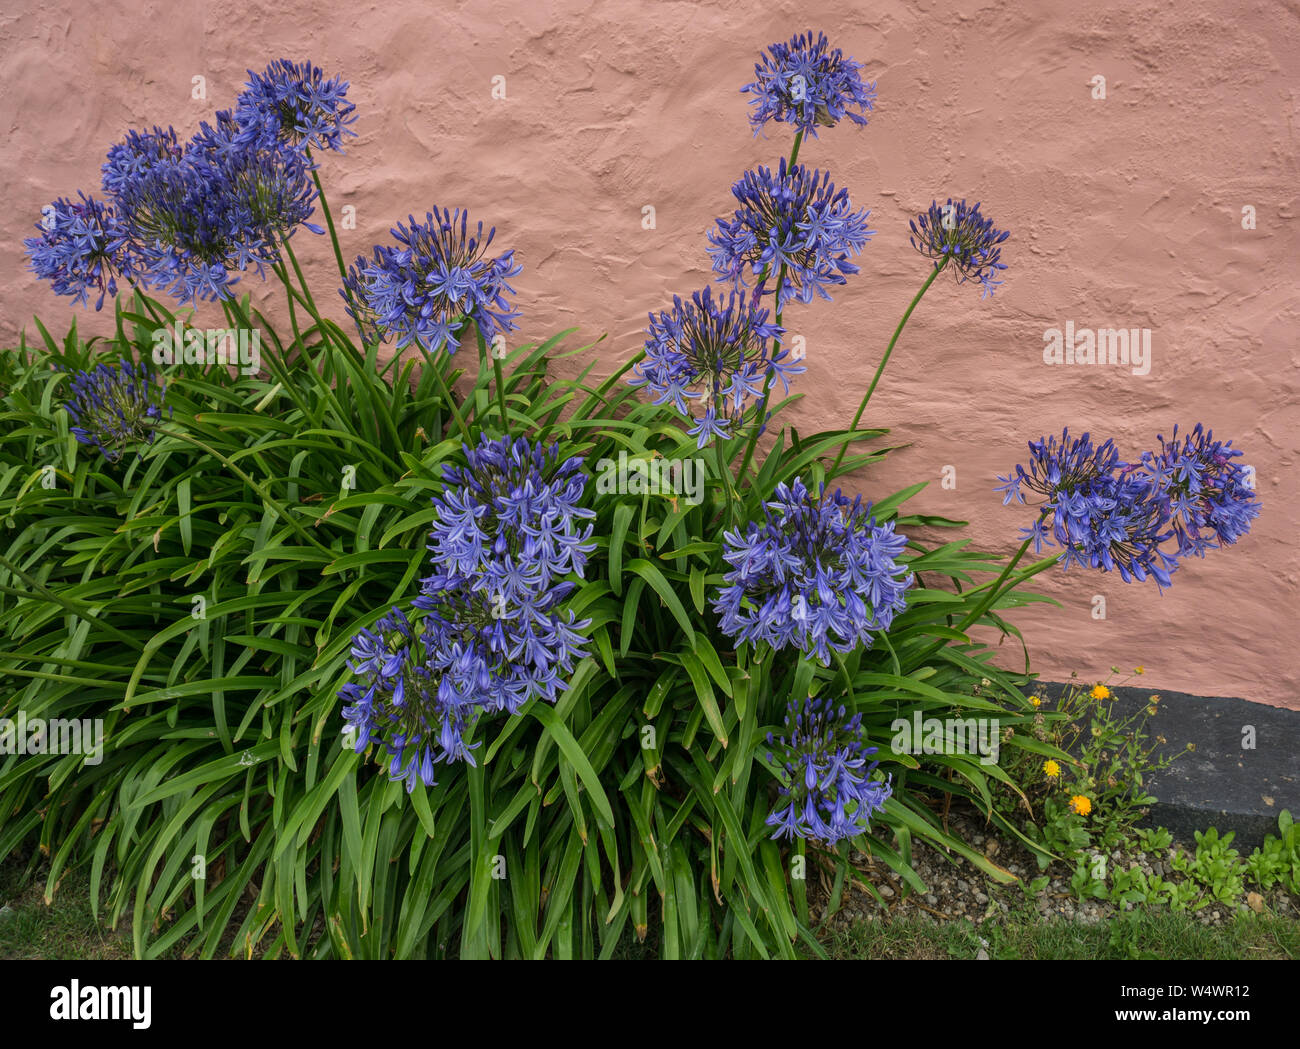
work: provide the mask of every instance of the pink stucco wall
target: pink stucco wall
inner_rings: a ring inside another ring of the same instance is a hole
[[[606,331],[609,364],[636,351],[647,312],[709,280],[704,231],[730,208],[729,184],[747,168],[789,152],[784,126],[757,140],[747,130],[745,84],[761,47],[806,28],[823,29],[878,82],[879,101],[869,129],[842,126],[807,144],[800,160],[825,167],[870,211],[877,233],[836,302],[791,310],[786,321],[807,339],[809,368],[793,420],[806,430],[847,422],[904,305],[926,273],[907,243],[907,220],[934,197],[969,196],[1013,236],[1005,247],[1006,283],[993,301],[941,279],[915,314],[868,416],[908,447],[860,485],[868,497],[930,479],[914,509],[970,520],[979,547],[1008,553],[1028,512],[1001,508],[993,479],[1023,457],[1025,440],[1068,427],[1112,436],[1134,454],[1174,425],[1203,421],[1247,450],[1266,511],[1244,543],[1186,565],[1167,594],[1098,574],[1039,577],[1065,607],[1026,610],[1016,617],[1046,678],[1144,665],[1150,686],[1300,707],[1300,645],[1295,644],[1299,558],[1294,540],[1297,422],[1297,125],[1300,121],[1300,17],[1292,6],[1258,1],[898,3],[667,3],[504,0],[483,3],[147,2],[113,5],[15,0],[0,19],[0,113],[6,140],[0,161],[7,206],[0,215],[0,340],[9,345],[33,313],[62,329],[70,310],[26,272],[20,242],[50,198],[96,188],[103,151],[126,127],[173,123],[185,135],[238,92],[246,70],[279,57],[306,58],[350,79],[360,115],[348,155],[323,162],[333,207],[356,206],[357,229],[342,233],[348,255],[364,253],[407,213],[458,205],[492,224],[526,269],[516,284],[528,339],[577,323],[589,337]],[[1144,377],[1116,367],[1049,367],[1042,362],[1043,331],[1065,325],[1152,329],[1153,365]],[[323,293],[336,283],[327,241],[308,246],[312,283]],[[83,328],[104,331],[106,318],[79,311]],[[193,76],[206,77],[207,101],[191,99]],[[642,229],[642,206],[656,208],[656,229]],[[1245,205],[1256,208],[1257,229],[1241,228]],[[1093,99],[1091,80],[1106,77],[1107,99]],[[506,100],[491,97],[495,75],[506,77]],[[1097,594],[1107,598],[1107,619],[1091,617]],[[943,467],[955,466],[956,488],[940,487]]]

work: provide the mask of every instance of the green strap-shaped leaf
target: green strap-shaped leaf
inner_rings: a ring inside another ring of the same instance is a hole
[[[693,644],[694,632],[690,619],[683,605],[670,584],[659,568],[647,560],[639,558],[628,564],[627,568],[642,578],[659,596],[681,627],[688,644]]]
[[[597,774],[575,738],[550,706],[540,703],[533,705],[530,712],[546,729],[583,782],[599,815],[609,826],[613,826],[615,822],[612,808]]]

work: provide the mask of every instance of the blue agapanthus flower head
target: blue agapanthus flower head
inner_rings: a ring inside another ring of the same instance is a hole
[[[424,639],[427,661],[441,676],[440,689],[462,701],[491,713],[515,714],[530,700],[555,703],[578,662],[588,654],[586,631],[591,619],[578,620],[572,610],[561,610],[558,606],[568,587],[556,586],[526,603],[466,584],[456,587],[424,588],[413,604],[427,611]]]
[[[313,212],[317,193],[304,158],[298,151],[287,147],[264,125],[259,136],[250,136],[229,111],[217,112],[214,126],[203,122],[186,150],[192,162],[200,165],[207,179],[222,195],[232,223],[237,224],[249,245],[265,245],[267,261],[279,260],[279,239],[291,237],[301,225],[320,235],[325,229],[308,221]]]
[[[167,290],[183,303],[231,296],[229,286],[239,278],[231,271],[247,267],[256,258],[241,229],[230,222],[228,208],[198,166],[184,159],[155,164],[133,176],[117,195],[128,237],[139,258],[139,274],[143,284]]]
[[[173,128],[164,129],[155,126],[152,131],[140,132],[133,129],[127,131],[123,141],[110,147],[106,161],[102,168],[102,185],[106,193],[116,195],[129,187],[132,180],[154,165],[164,162],[179,162],[186,151]]]
[[[341,291],[349,312],[367,336],[377,339],[395,333],[399,350],[414,341],[429,355],[445,346],[450,354],[458,350],[465,327],[472,322],[489,342],[498,332],[513,331],[518,314],[504,296],[515,291],[506,281],[523,271],[514,261],[512,250],[492,258],[486,254],[495,234],[494,228],[485,233],[481,221],[472,235],[468,230],[468,213],[458,208],[453,211],[434,209],[421,224],[411,216],[409,228],[399,223],[391,232],[398,246],[376,246],[371,261],[358,256]]]
[[[473,702],[463,702],[455,687],[445,687],[437,668],[426,660],[426,645],[401,609],[395,607],[371,629],[362,629],[352,640],[349,668],[359,681],[348,681],[339,692],[345,703],[342,714],[350,732],[355,734],[354,749],[361,754],[374,740],[384,745],[390,778],[404,781],[408,792],[412,791],[417,780],[434,787],[436,764],[463,761],[474,764],[472,752],[479,744],[467,745],[465,735],[481,712]]]
[[[837,48],[832,50],[824,33],[818,33],[816,38],[810,33],[794,36],[789,42],[772,44],[755,65],[755,81],[740,89],[755,96],[750,103],[754,108],[749,117],[756,136],[770,120],[794,125],[797,130],[816,138],[818,127],[832,127],[845,117],[862,127],[868,122],[860,113],[872,111],[876,93],[874,82],[864,83],[860,75],[863,65],[846,56]]]
[[[892,792],[892,778],[882,780],[872,775],[878,763],[867,759],[878,750],[867,745],[860,714],[847,717],[845,707],[835,708],[830,699],[791,700],[784,720],[785,732],[779,739],[768,733],[768,762],[779,767],[779,802],[765,823],[774,828],[773,839],[814,839],[830,845],[866,832],[872,816],[881,810]]]
[[[112,207],[82,193],[77,203],[61,197],[42,209],[43,217],[37,225],[40,235],[23,239],[31,270],[41,279],[49,281],[56,294],[71,296],[77,305],[86,305],[90,292],[97,291],[96,310],[101,310],[106,296],[117,295],[117,276],[129,278],[133,275],[134,264],[121,220]]]
[[[580,506],[587,479],[578,456],[561,461],[555,448],[534,447],[526,438],[493,440],[484,434],[475,448],[465,448],[467,465],[444,467],[444,491],[433,500],[436,513],[429,544],[432,570],[412,604],[423,616],[418,631],[397,608],[372,631],[362,631],[353,642],[351,669],[362,681],[347,683],[341,693],[350,704],[344,716],[356,728],[358,752],[378,736],[391,754],[390,773],[412,789],[417,780],[431,786],[437,762],[474,761],[464,733],[481,715],[502,712],[514,715],[529,701],[555,702],[579,661],[588,655],[585,630],[591,623],[560,607],[574,589],[569,575],[581,576],[595,544],[591,539],[593,511]]]
[[[1066,428],[1059,439],[1046,437],[1030,443],[1030,470],[1018,464],[1014,473],[998,478],[1005,506],[1013,500],[1025,503],[1022,487],[1045,497],[1033,526],[1020,531],[1023,538],[1032,539],[1035,553],[1041,552],[1044,545],[1061,547],[1060,563],[1066,570],[1072,565],[1118,572],[1125,582],[1153,577],[1161,590],[1169,585],[1178,560],[1159,548],[1171,536],[1169,506],[1157,486],[1122,461],[1112,439],[1094,446],[1088,433],[1072,441]]]
[[[322,70],[310,62],[296,63],[283,59],[274,62],[261,74],[250,71],[246,89],[238,97],[234,116],[251,137],[259,135],[265,127],[287,145],[301,149],[316,148],[342,152],[342,141],[345,136],[356,136],[350,125],[356,121],[355,105],[347,100],[348,83],[338,78],[326,78]]]
[[[808,304],[816,294],[829,301],[828,287],[846,283],[846,276],[859,272],[849,257],[858,255],[874,231],[866,227],[868,210],[854,212],[846,189],[836,189],[827,172],[810,171],[799,164],[789,168],[783,158],[776,172],[763,167],[747,172],[731,189],[740,205],[731,219],[719,219],[708,236],[715,275],[738,286],[746,285],[747,273],[755,288],[755,295],[775,294],[778,315],[792,299]]]
[[[697,436],[700,449],[713,437],[733,437],[751,398],[761,397],[769,375],[789,390],[789,378],[804,371],[777,342],[784,330],[767,320],[770,312],[737,292],[715,298],[708,285],[688,302],[674,295],[673,310],[650,315],[645,360],[634,367],[633,386],[646,386],[654,395],[655,405],[670,403],[693,424],[689,432]]]
[[[98,448],[106,460],[117,463],[128,445],[140,442],[153,443],[156,428],[162,423],[162,412],[165,402],[165,385],[157,382],[147,364],[124,360],[115,364],[102,363],[90,370],[72,373],[71,395],[64,405],[75,425],[69,429],[78,442]]]
[[[240,273],[253,266],[261,277],[264,266],[281,260],[281,239],[291,237],[300,225],[321,234],[322,228],[309,222],[316,194],[303,155],[278,141],[265,126],[256,137],[246,134],[229,111],[221,111],[212,125],[206,122],[178,154],[170,136],[157,134],[132,137],[110,151],[104,183],[112,183],[129,242],[139,260],[138,271],[145,283],[167,290],[183,303],[229,297]]]
[[[575,586],[566,577],[583,575],[588,556],[597,546],[591,539],[593,511],[580,505],[588,479],[579,456],[560,461],[556,447],[533,446],[525,437],[492,439],[484,434],[475,448],[466,448],[467,465],[444,467],[444,490],[433,501],[436,515],[429,539],[431,574],[423,579],[415,607],[431,612],[427,619],[430,656],[445,674],[453,675],[463,693],[488,709],[515,712],[532,697],[553,703],[566,675],[586,653],[583,631],[590,622],[560,608]]]
[[[765,523],[749,522],[745,530],[724,533],[723,559],[731,566],[714,603],[721,630],[738,642],[767,642],[775,650],[792,647],[830,664],[830,650],[845,652],[872,645],[872,632],[888,630],[895,614],[906,608],[905,594],[913,575],[897,561],[907,546],[907,537],[895,533],[893,522],[876,525],[870,505],[824,488],[814,497],[797,477],[790,485],[778,484],[766,509]]]
[[[1213,434],[1198,423],[1190,434],[1179,437],[1177,425],[1169,441],[1159,434],[1160,451],[1143,453],[1135,470],[1154,487],[1166,504],[1179,556],[1193,555],[1203,556],[1206,550],[1232,544],[1250,531],[1250,522],[1260,513],[1260,503],[1256,500],[1252,470],[1235,460],[1244,453],[1231,447],[1233,443],[1213,440]]]
[[[994,228],[992,221],[981,214],[979,202],[969,206],[965,200],[954,202],[950,197],[944,205],[934,201],[930,207],[909,224],[914,234],[909,238],[914,248],[925,257],[933,260],[936,267],[946,264],[959,284],[978,279],[981,285],[981,297],[990,296],[1003,282],[996,275],[1007,267],[1001,260],[1001,245],[1009,236],[1009,232]]]
[[[466,466],[444,465],[443,491],[433,499],[436,515],[429,538],[433,573],[424,583],[434,589],[465,585],[503,599],[508,606],[529,607],[537,600],[553,600],[566,594],[572,586],[561,581],[572,572],[580,576],[595,545],[591,540],[593,511],[580,505],[588,478],[582,471],[582,456],[559,460],[556,446],[533,445],[525,438],[491,438],[484,433],[475,447],[465,447]]]

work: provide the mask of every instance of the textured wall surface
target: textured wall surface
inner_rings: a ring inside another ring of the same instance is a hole
[[[747,168],[789,153],[787,127],[752,138],[741,93],[761,48],[807,28],[822,29],[878,83],[878,104],[867,129],[845,124],[806,144],[800,161],[830,169],[878,230],[836,301],[788,310],[786,323],[807,340],[808,366],[791,419],[804,430],[848,422],[902,311],[927,271],[907,243],[907,220],[937,196],[974,198],[1007,230],[1005,286],[989,301],[941,276],[914,314],[867,416],[906,448],[848,486],[876,498],[921,479],[932,482],[911,508],[970,521],[977,548],[1009,554],[1030,511],[1002,508],[993,477],[1023,460],[1026,441],[1063,428],[1111,436],[1132,456],[1174,427],[1202,421],[1247,450],[1265,510],[1244,542],[1183,566],[1168,593],[1099,574],[1049,572],[1038,580],[1064,607],[1035,607],[1014,616],[1044,677],[1098,677],[1142,663],[1150,686],[1300,707],[1296,466],[1297,440],[1297,124],[1300,120],[1300,18],[1293,4],[1189,1],[1117,2],[803,3],[533,2],[333,4],[318,0],[187,3],[132,1],[114,7],[15,0],[0,17],[0,110],[6,141],[0,165],[8,205],[0,217],[0,344],[10,345],[34,313],[61,331],[71,310],[26,272],[20,243],[49,199],[96,189],[104,150],[129,126],[173,125],[184,135],[236,96],[246,72],[280,57],[310,60],[350,80],[359,118],[346,157],[327,156],[322,169],[333,207],[355,206],[356,228],[342,233],[347,254],[367,253],[395,221],[437,206],[460,206],[494,226],[525,268],[516,285],[527,340],[576,324],[587,341],[604,331],[602,370],[638,350],[646,315],[710,279],[704,231],[731,208],[730,185]],[[1150,374],[1109,366],[1044,365],[1043,332],[1069,322],[1080,328],[1150,328]],[[318,299],[338,284],[327,241],[302,234]],[[107,316],[79,311],[82,330],[107,331]],[[206,101],[191,98],[194,76],[205,77]],[[492,98],[492,77],[505,76],[506,99]],[[1094,595],[1106,597],[1106,619],[1092,618]],[[655,229],[642,229],[642,206],[655,207]],[[955,467],[956,488],[940,486],[944,466]],[[1106,99],[1092,98],[1095,75],[1105,76]],[[1256,229],[1243,229],[1244,206],[1256,209]]]

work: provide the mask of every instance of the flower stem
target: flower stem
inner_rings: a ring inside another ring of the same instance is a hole
[[[128,283],[139,300],[146,308],[158,327],[162,328],[167,326],[154,308],[154,302],[141,288],[134,280],[128,280]]]
[[[497,399],[499,412],[504,433],[507,437],[511,436],[510,426],[505,395],[503,369],[501,360],[493,352],[492,359]],[[484,361],[487,355],[487,344],[481,328],[476,324],[475,328],[480,356],[480,362]]]
[[[440,363],[432,357],[427,360],[432,369],[436,383],[443,398],[446,402],[466,443],[469,443],[471,439],[469,430],[456,402],[444,379]],[[450,356],[444,348],[443,352],[450,361]]]
[[[318,311],[315,302],[300,265],[293,250],[290,238],[286,236],[282,236],[281,240],[294,271],[297,277],[307,304],[310,311],[314,317],[318,316]]]
[[[317,169],[313,166],[311,170],[312,177],[317,189],[318,197],[326,222],[333,249],[345,292],[347,288],[346,282],[347,272],[333,219]],[[304,149],[309,162],[311,158],[310,149]]]
[[[764,427],[771,390],[775,376],[773,370],[769,368],[765,377],[763,391],[753,423],[753,429],[740,467],[739,476],[743,484],[756,447],[760,432]],[[785,264],[781,268],[777,287],[779,292],[785,276]],[[773,354],[778,351],[780,344],[779,335],[773,341]],[[781,313],[777,312],[774,323],[779,327],[781,323]]]
[[[287,288],[301,303],[315,321],[322,339],[331,341],[344,350],[351,353],[355,361],[360,362],[365,361],[365,356],[336,326],[328,325],[319,312],[288,238],[282,238],[284,247],[301,287],[301,292],[293,288],[287,279],[287,269],[281,279]]]
[[[793,143],[792,151],[789,159],[788,166],[792,166],[796,163],[801,143],[805,132],[801,129],[796,134]]]
[[[341,251],[341,247],[321,180],[317,170],[313,167],[311,173],[317,189],[318,197],[326,222],[330,239],[341,279],[341,289],[346,301],[353,308],[349,311],[354,321],[364,350],[366,341],[359,317],[360,313],[348,282],[347,268]],[[308,148],[305,153],[310,161],[312,157]]]
[[[1019,571],[1008,585],[1004,586],[1016,564],[1022,559],[1032,541],[1031,537],[1023,542],[996,580],[965,591],[963,596],[969,596],[987,588],[989,592],[974,611],[968,614],[958,626],[957,630],[963,630],[972,625],[992,607],[1000,596],[1011,591],[1033,576],[1060,562],[1060,555],[1056,554],[1050,555]]]
[[[290,378],[287,369],[276,353],[270,352],[268,346],[268,351],[262,358],[269,362],[269,368],[288,395],[294,402],[305,419],[310,419],[311,415],[305,402]],[[254,327],[251,319],[243,309],[236,297],[221,300],[223,310],[236,321],[236,326],[244,328],[251,333]]]
[[[775,372],[770,367],[765,378],[763,391],[756,414],[754,428],[746,448],[739,473],[740,484],[744,484],[747,471],[755,450],[759,434],[764,425]],[[787,270],[786,263],[782,262],[774,294],[777,305],[774,322],[777,327],[781,326],[783,300],[782,296]],[[795,135],[787,167],[787,171],[795,165],[803,138],[804,133],[801,128]],[[762,286],[770,268],[766,265],[757,285]],[[781,337],[777,336],[773,342],[773,354],[779,351]]]
[[[287,273],[282,264],[271,264],[274,271],[285,287],[286,297],[295,343],[301,346],[302,342],[301,333],[293,298],[292,290]]]
[[[735,488],[729,465],[725,461],[722,441],[714,441],[714,447],[715,463],[726,494],[726,516],[729,527],[734,527],[736,523],[737,503]]]
[[[909,304],[896,328],[871,382],[860,404],[850,429],[856,431],[869,401],[879,381],[902,332],[912,313],[925,293],[947,263],[946,257],[931,272]],[[832,476],[841,464],[848,446],[847,441],[841,448],[831,471]]]
[[[967,615],[958,626],[957,630],[963,630],[979,619],[992,605],[996,601],[999,590],[1014,568],[1028,550],[1031,539],[1026,539],[991,586],[988,594],[975,611]],[[984,587],[978,587],[971,591],[966,591],[967,595]]]

